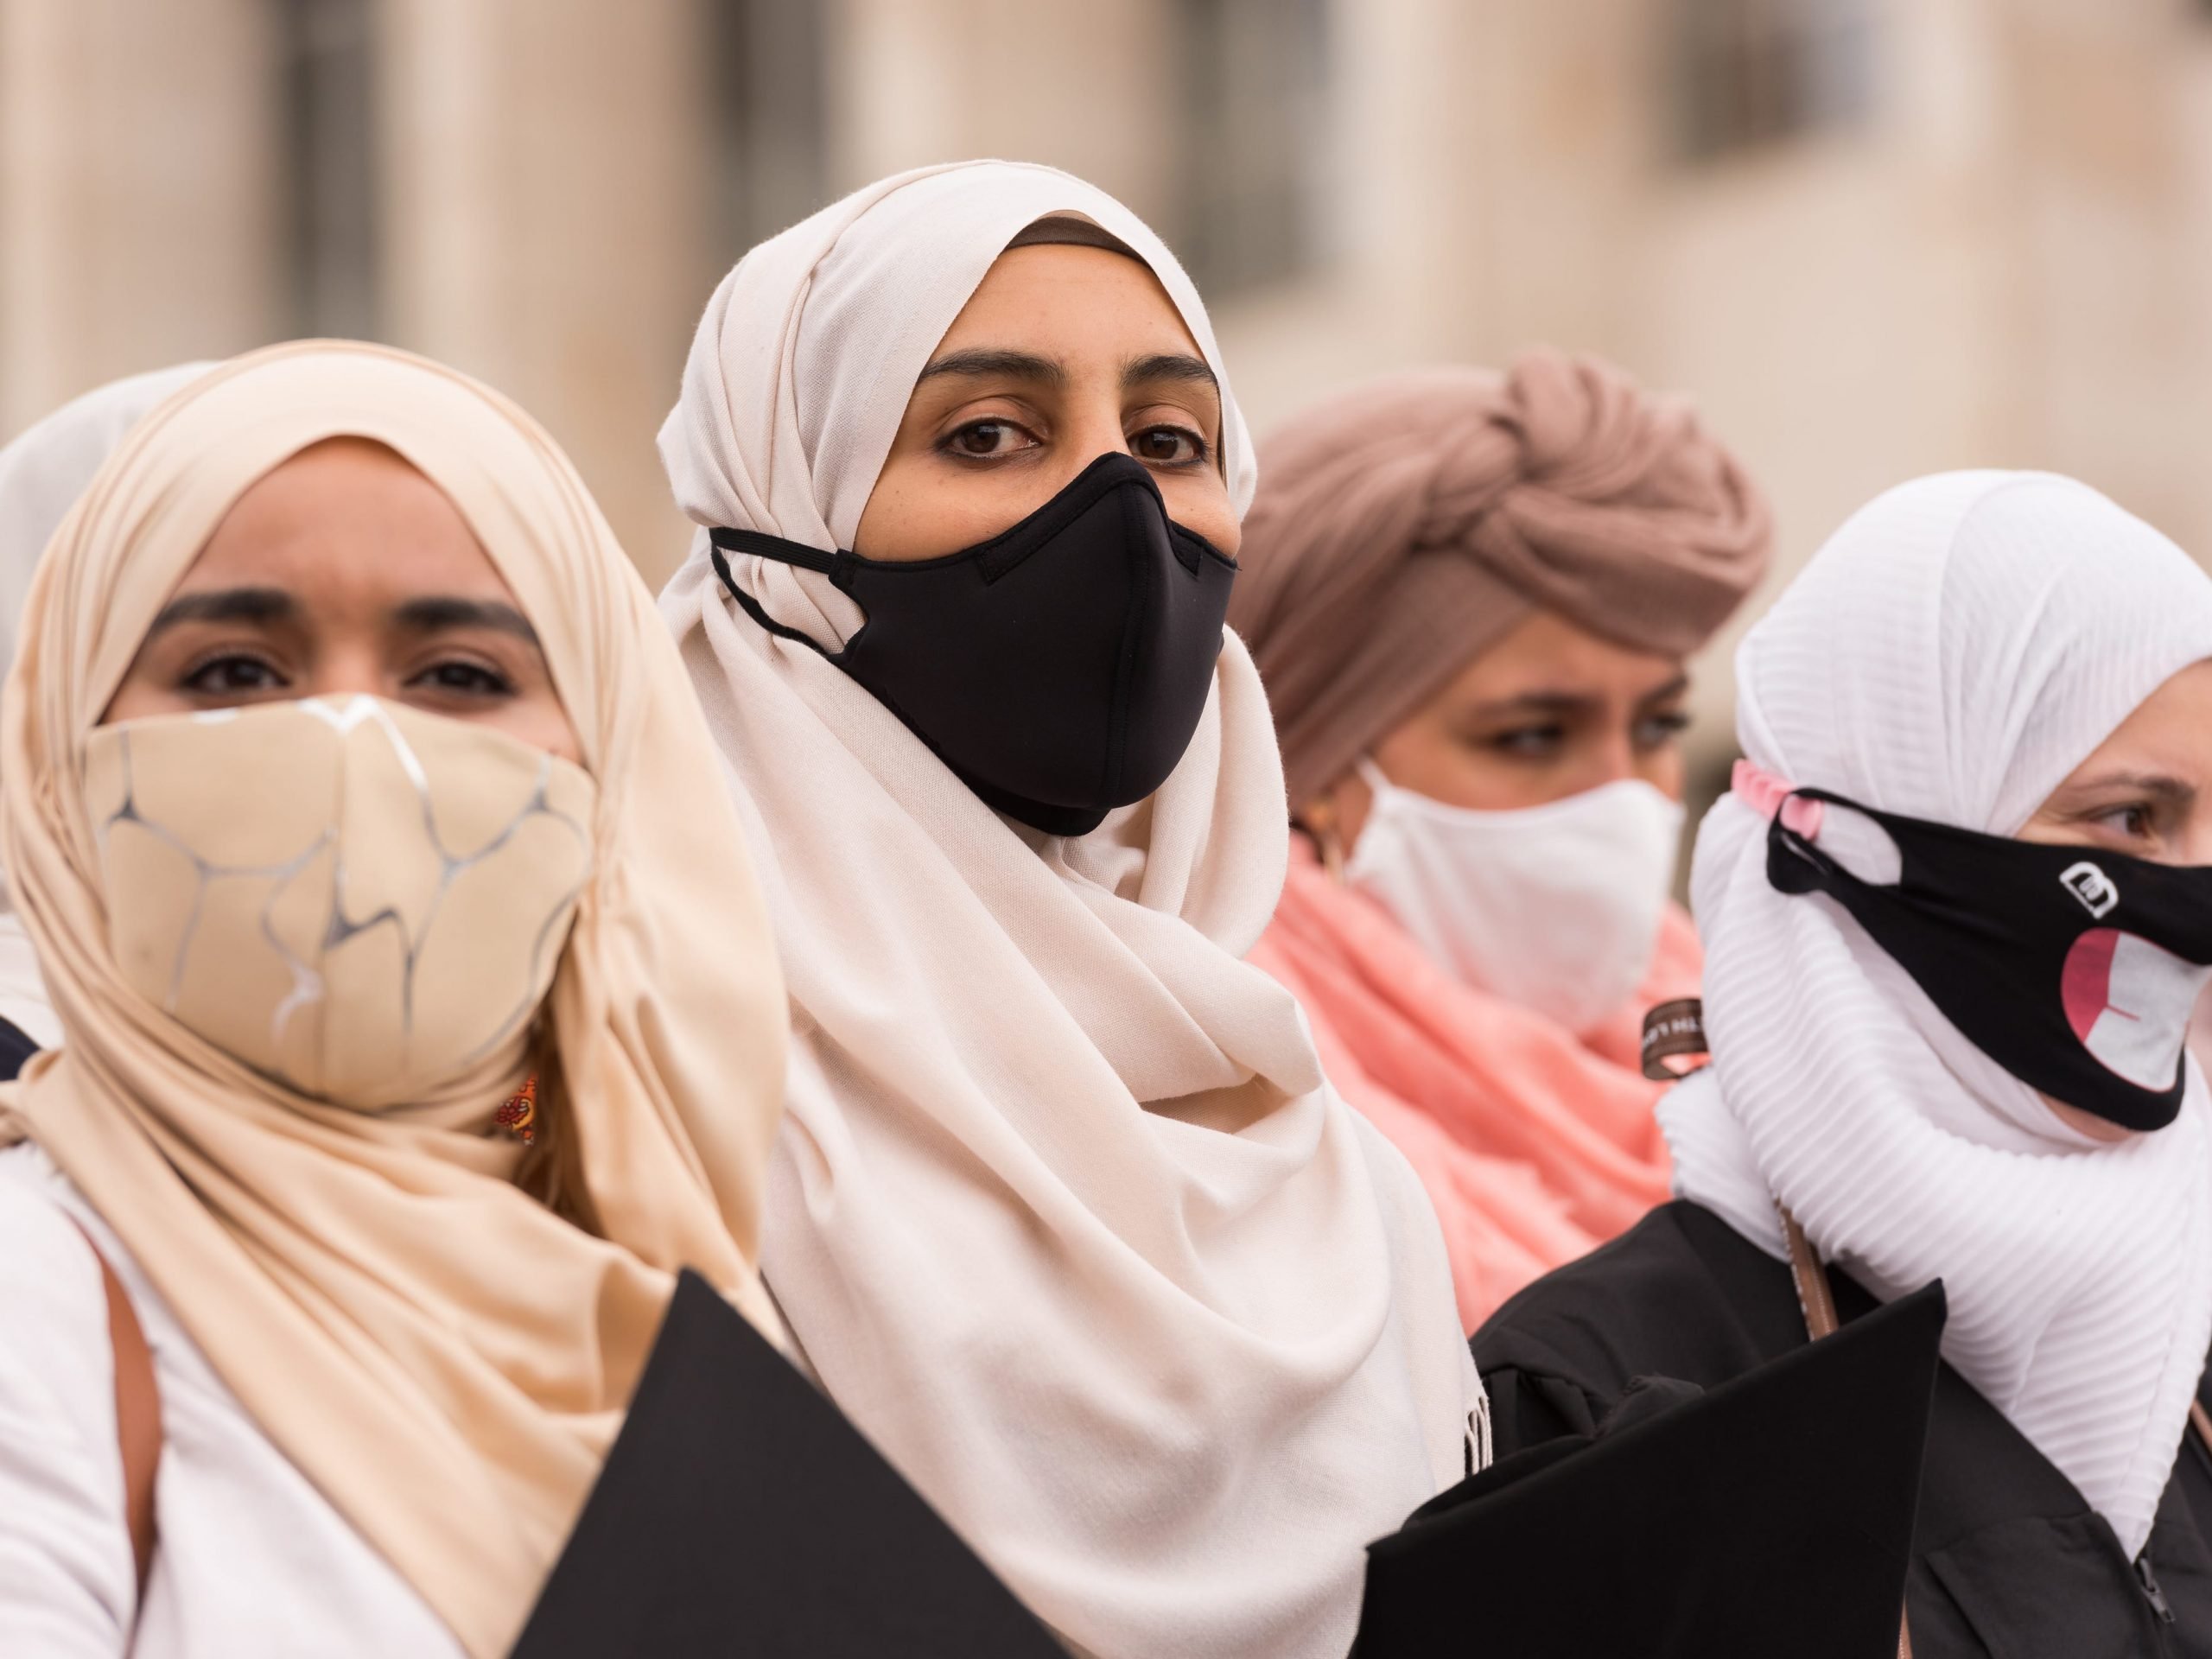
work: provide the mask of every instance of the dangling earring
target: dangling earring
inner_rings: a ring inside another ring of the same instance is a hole
[[[534,1143],[534,1123],[537,1111],[537,1078],[533,1071],[527,1077],[520,1090],[509,1097],[495,1112],[495,1122],[516,1135],[527,1146]]]
[[[1332,798],[1324,797],[1313,802],[1294,820],[1315,842],[1325,872],[1341,886],[1344,879],[1344,848]]]

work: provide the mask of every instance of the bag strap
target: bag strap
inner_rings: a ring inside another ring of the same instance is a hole
[[[150,1349],[125,1287],[87,1230],[73,1219],[99,1265],[106,1303],[110,1338],[114,1359],[114,1389],[118,1442],[124,1477],[126,1522],[131,1542],[138,1592],[143,1598],[158,1535],[155,1495],[162,1440],[160,1395]]]
[[[1777,1207],[1783,1226],[1792,1274],[1809,1335],[1814,1341],[1832,1334],[1840,1326],[1825,1264],[1789,1211],[1777,1201]],[[1909,1629],[1909,1615],[1901,1610],[1897,1659],[1911,1659],[1912,1650]],[[2194,1414],[2200,1421],[2200,1432],[2203,1432],[2202,1408]]]

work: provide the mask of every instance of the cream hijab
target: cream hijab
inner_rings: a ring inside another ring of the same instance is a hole
[[[0,449],[0,666],[13,661],[22,607],[41,555],[67,512],[125,434],[145,413],[212,365],[198,361],[120,379],[86,393],[44,418]],[[60,1041],[61,1029],[48,1001],[33,948],[0,886],[0,1014],[43,1048]]]
[[[768,635],[719,591],[701,537],[662,600],[734,778],[790,977],[794,1031],[789,1119],[772,1164],[763,1270],[827,1390],[1063,1637],[1090,1654],[1215,1659],[1341,1659],[1357,1625],[1365,1545],[1463,1471],[1470,1415],[1480,1402],[1433,1215],[1404,1160],[1329,1090],[1290,995],[1240,958],[1268,922],[1287,856],[1282,778],[1257,677],[1235,637],[1225,638],[1215,690],[1184,760],[1158,794],[1077,839],[1039,836],[986,809],[888,710],[811,649]],[[868,188],[751,252],[712,299],[661,444],[681,503],[697,522],[766,530],[821,547],[848,546],[919,369],[1001,248],[1041,216],[1087,216],[1150,264],[1218,375],[1221,362],[1199,301],[1165,246],[1118,203],[1066,175],[1037,167],[983,162],[913,173]],[[838,625],[804,576],[738,561],[771,613],[832,638]],[[1224,395],[1226,473],[1241,506],[1254,479],[1243,426]]]
[[[1774,1255],[1783,1251],[1773,1200],[1786,1202],[1818,1248],[1885,1298],[1942,1277],[1949,1300],[1944,1356],[2104,1514],[2131,1557],[2148,1536],[2212,1338],[2212,1115],[2194,1061],[2178,1121],[2118,1145],[2101,1146],[2061,1123],[2035,1093],[1969,1044],[1857,924],[1825,897],[1788,897],[1766,879],[1766,814],[1733,793],[1717,803],[1699,834],[1692,889],[1707,950],[1705,1008],[1713,1065],[1662,1100],[1660,1118],[1676,1159],[1676,1185]],[[1750,761],[1774,779],[1827,789],[1878,809],[1999,835],[2014,835],[2052,791],[2172,673],[2212,656],[2212,581],[2168,539],[2083,485],[2052,475],[1982,472],[1932,476],[1888,492],[1844,524],[1746,639],[1738,655],[1738,734]],[[1872,880],[1896,851],[1866,818],[1829,807],[1816,831],[1821,847]]]
[[[715,766],[711,744],[649,600],[575,472],[542,429],[504,399],[445,369],[378,347],[314,343],[256,353],[213,372],[149,416],[103,470],[58,534],[33,586],[3,708],[4,852],[67,1035],[0,1098],[0,1138],[36,1140],[122,1237],[261,1427],[416,1587],[477,1659],[506,1652],[601,1465],[681,1268],[690,1264],[771,1326],[753,1264],[762,1171],[776,1120],[784,1043],[780,985],[762,912],[726,800],[696,784]],[[156,613],[231,504],[262,474],[307,445],[341,434],[384,442],[436,482],[465,516],[537,630],[597,790],[594,868],[546,1005],[601,1238],[561,1220],[512,1185],[519,1147],[489,1122],[500,1094],[461,1105],[365,1115],[289,1093],[213,1047],[130,990],[112,958],[83,778],[85,744]]]

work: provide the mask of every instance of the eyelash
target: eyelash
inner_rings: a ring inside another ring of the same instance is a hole
[[[1126,435],[1133,455],[1140,441],[1157,434],[1170,434],[1190,448],[1190,454],[1179,460],[1146,460],[1141,454],[1135,458],[1157,469],[1179,471],[1209,464],[1213,453],[1206,439],[1193,429],[1170,423],[1154,423]],[[994,417],[968,422],[947,433],[937,446],[939,452],[956,461],[982,466],[1001,463],[1017,450],[1001,454],[979,454],[962,448],[960,441],[964,435],[988,429],[1004,429],[1029,438],[1031,448],[1041,442],[1032,431],[1010,419]]]
[[[2155,805],[2148,802],[2132,802],[2113,806],[2095,813],[2093,822],[2110,826],[2114,819],[2124,820],[2116,826],[2117,832],[2131,839],[2139,840],[2149,839],[2155,835],[2158,828],[2158,813]]]
[[[1566,728],[1562,724],[1553,722],[1520,727],[1497,733],[1483,740],[1484,746],[1515,758],[1549,758],[1565,739]],[[1672,741],[1688,727],[1689,716],[1679,710],[1644,717],[1636,722],[1639,747],[1649,753]]]
[[[228,647],[195,660],[180,677],[179,690],[201,696],[246,695],[289,689],[289,682],[282,670],[262,655]],[[515,695],[516,686],[507,676],[489,664],[460,658],[445,658],[429,664],[404,682],[410,688],[434,683],[435,690],[469,697],[505,697]],[[210,683],[216,671],[247,666],[267,675],[274,683],[227,684]],[[454,670],[467,678],[466,684],[436,679]]]

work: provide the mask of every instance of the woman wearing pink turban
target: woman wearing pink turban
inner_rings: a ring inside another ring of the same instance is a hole
[[[1452,366],[1378,379],[1289,422],[1265,446],[1230,619],[1249,646],[1271,697],[1299,837],[1278,916],[1252,957],[1301,996],[1337,1085],[1407,1152],[1429,1189],[1450,1243],[1461,1313],[1470,1329],[1525,1282],[1619,1232],[1669,1194],[1669,1163],[1637,1055],[1641,1018],[1651,1004],[1695,994],[1701,961],[1688,916],[1666,899],[1681,824],[1685,662],[1738,604],[1765,569],[1772,536],[1765,499],[1682,401],[1649,395],[1610,365],[1533,349],[1504,373]]]

